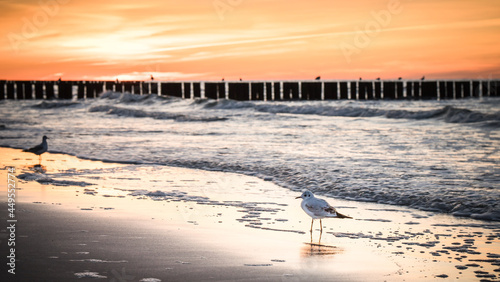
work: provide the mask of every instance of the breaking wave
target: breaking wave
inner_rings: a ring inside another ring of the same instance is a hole
[[[350,106],[334,106],[317,104],[287,105],[282,103],[278,104],[271,102],[259,104],[251,102],[243,102],[227,100],[221,100],[217,101],[205,101],[204,109],[236,109],[253,108],[260,112],[279,114],[289,114],[312,115],[328,116],[347,117],[383,117],[393,119],[412,119],[416,120],[433,119],[438,119],[450,123],[464,123],[489,122],[500,122],[500,112],[490,114],[451,106],[447,105],[437,109],[416,111],[373,108]]]
[[[146,111],[138,109],[132,109],[123,107],[104,105],[97,105],[89,108],[88,112],[104,112],[110,115],[114,115],[127,117],[144,118],[150,118],[162,120],[173,120],[179,122],[206,122],[223,121],[228,119],[224,117],[212,117],[192,116],[181,114],[175,114],[166,112],[152,111]]]

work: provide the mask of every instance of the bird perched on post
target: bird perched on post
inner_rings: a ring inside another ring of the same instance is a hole
[[[348,216],[347,216],[336,211],[336,209],[328,204],[325,200],[321,199],[315,197],[313,193],[309,191],[306,191],[301,194],[303,195],[295,198],[297,199],[302,198],[301,207],[308,215],[312,217],[311,227],[310,232],[312,232],[312,230],[314,219],[320,219],[320,223],[321,231],[322,233],[322,223],[321,218],[341,218],[339,219],[347,218],[353,218]]]
[[[47,139],[50,139],[46,136],[43,136],[43,138],[42,143],[31,148],[23,150],[23,152],[28,152],[33,153],[39,156],[39,164],[41,164],[41,154],[45,153],[48,149]]]

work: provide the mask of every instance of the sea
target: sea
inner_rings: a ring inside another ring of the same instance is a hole
[[[244,101],[203,99],[184,99],[166,96],[107,92],[99,94],[99,98],[67,101],[57,100],[0,100],[0,146],[24,149],[40,143],[43,135],[49,137],[49,152],[69,154],[87,159],[134,164],[150,164],[239,173],[258,177],[294,191],[310,190],[322,196],[411,207],[422,210],[487,220],[500,220],[500,97],[490,97],[450,100],[378,100],[368,101],[346,100],[312,101]]]

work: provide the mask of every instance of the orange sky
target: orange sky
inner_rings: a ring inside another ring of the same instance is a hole
[[[271,79],[312,79],[320,74],[323,79],[373,79],[377,77],[388,79],[400,77],[414,79],[424,75],[428,78],[472,78],[477,79],[500,78],[500,0],[362,0],[344,1],[322,0],[193,0],[181,1],[147,0],[138,1],[108,0],[44,0],[8,1],[0,0],[1,19],[0,24],[0,79],[28,79],[39,80],[63,78],[68,80],[95,79],[148,80],[152,73],[157,80],[201,80]]]

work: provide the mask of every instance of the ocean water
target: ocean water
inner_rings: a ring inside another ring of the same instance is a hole
[[[295,191],[308,189],[324,196],[413,207],[419,209],[481,219],[500,220],[500,99],[492,98],[432,101],[337,101],[241,102],[229,100],[190,99],[105,92],[98,99],[71,101],[0,101],[0,146],[24,148],[40,143],[43,135],[49,136],[49,150],[91,159],[133,163],[148,163],[235,172],[256,176]]]

